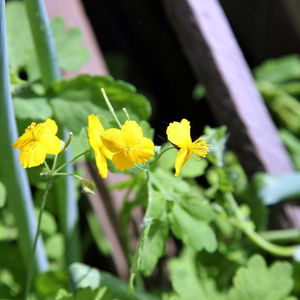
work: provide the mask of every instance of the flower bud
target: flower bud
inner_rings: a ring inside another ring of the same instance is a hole
[[[83,191],[83,193],[88,194],[95,194],[96,187],[95,183],[89,180],[85,179],[83,179],[81,183]]]

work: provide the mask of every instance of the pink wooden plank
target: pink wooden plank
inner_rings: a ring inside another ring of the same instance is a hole
[[[246,63],[243,55],[220,5],[217,0],[162,0],[170,20],[178,34],[184,51],[196,76],[205,86],[210,107],[221,124],[227,124],[230,134],[230,144],[237,154],[245,170],[249,176],[258,171],[265,171],[271,173],[293,172],[293,167],[291,161],[278,135],[277,130],[270,117],[262,98],[257,90],[250,70]]]

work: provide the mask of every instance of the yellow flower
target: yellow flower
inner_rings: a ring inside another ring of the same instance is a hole
[[[107,149],[106,149],[102,142],[101,138],[101,134],[105,131],[99,119],[96,115],[93,114],[88,117],[88,122],[89,126],[88,130],[89,142],[91,146],[95,153],[95,159],[98,170],[99,173],[102,178],[106,178],[107,176],[108,171],[106,157],[110,159],[112,159],[112,155],[114,155]]]
[[[16,149],[21,149],[20,154],[20,159],[21,165],[25,168],[29,168],[37,166],[43,163],[46,158],[46,154],[51,154],[56,155],[62,150],[60,144],[60,139],[56,136],[58,129],[56,122],[48,118],[45,122],[38,124],[32,122],[30,126],[28,126],[24,134],[12,145]]]
[[[140,163],[145,162],[151,158],[154,154],[154,145],[151,139],[147,138],[143,136],[142,128],[134,121],[126,121],[121,130],[113,128],[108,130],[104,132],[101,136],[103,143],[110,151],[114,153],[112,160],[114,163],[116,168],[120,169],[122,171],[133,167],[135,163]]]
[[[190,122],[185,119],[182,119],[181,123],[177,122],[170,123],[167,129],[168,140],[179,150],[176,158],[175,167],[175,176],[178,176],[180,172],[183,165],[187,162],[193,152],[195,159],[200,159],[200,157],[206,157],[209,150],[208,146],[204,140],[200,137],[195,141],[193,143],[190,134]]]

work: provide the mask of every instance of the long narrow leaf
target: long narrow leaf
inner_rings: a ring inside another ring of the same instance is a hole
[[[16,122],[14,114],[10,90],[9,74],[6,39],[5,12],[5,0],[0,0],[0,90],[0,122],[1,126],[0,135],[1,154],[0,161],[0,179],[6,186],[8,202],[9,207],[14,215],[17,228],[19,232],[19,242],[25,265],[28,267],[28,262],[31,255],[33,241],[36,229],[36,221],[29,183],[26,172],[22,167],[20,163],[17,151],[12,148],[12,143],[16,141],[18,137]],[[38,241],[35,254],[35,266],[38,273],[44,272],[48,270],[48,263],[41,238]]]
[[[47,87],[57,80],[61,78],[54,41],[45,5],[43,1],[39,0],[25,0],[25,5],[32,32],[41,72],[43,84]],[[57,199],[59,207],[60,223],[65,236],[66,246],[66,257],[68,264],[79,260],[80,254],[79,239],[77,227],[78,219],[78,211],[76,199],[75,185],[74,178],[70,177],[63,177],[60,184],[57,187]],[[66,152],[64,159],[65,163],[70,157],[70,146]],[[74,173],[74,169],[73,165],[68,165],[66,172],[70,173]],[[68,133],[65,129],[62,134],[62,137],[65,141],[68,137]]]

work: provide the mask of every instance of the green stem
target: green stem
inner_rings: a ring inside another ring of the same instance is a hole
[[[169,147],[171,148],[167,148],[162,151],[149,166],[149,168],[152,168],[158,161],[164,153],[172,149],[174,149],[174,147]]]
[[[130,117],[126,109],[127,108],[124,108],[122,109],[125,114],[127,120],[129,121],[130,119]]]
[[[293,246],[280,246],[272,243],[266,240],[252,229],[249,226],[245,217],[240,209],[231,193],[224,193],[224,197],[231,208],[233,212],[237,222],[233,222],[234,225],[244,232],[244,234],[248,236],[248,238],[254,242],[257,246],[272,254],[277,256],[288,257],[294,257],[294,256],[299,248],[299,245]]]
[[[52,175],[54,176],[52,177],[57,176],[72,176],[81,180],[85,179],[79,176],[79,175],[68,173],[56,173]]]
[[[48,193],[51,185],[52,179],[51,175],[48,180],[46,188],[44,192],[40,209],[39,214],[37,227],[33,245],[32,252],[30,260],[30,267],[26,284],[25,295],[25,299],[27,299],[30,291],[33,274],[33,269],[34,265],[33,262],[35,254],[36,247],[40,231],[42,216],[45,206]]]
[[[298,228],[291,228],[293,229],[276,230],[264,232],[259,232],[259,235],[263,237],[265,239],[271,241],[280,241],[284,242],[291,241],[295,241],[299,242],[300,240],[300,229]]]
[[[60,170],[64,168],[69,164],[73,162],[81,156],[92,151],[92,149],[87,150],[85,151],[73,158],[69,161],[65,163],[54,171],[53,174],[54,177]]]
[[[36,52],[42,77],[42,81],[46,88],[50,87],[52,83],[60,79],[61,77],[54,41],[44,1],[42,0],[24,0],[25,5],[35,45]],[[78,221],[78,208],[76,198],[76,194],[74,178],[67,176],[56,182],[54,190],[57,195],[56,197],[58,205],[59,215],[59,221],[65,238],[66,248],[66,259],[68,264],[80,260],[81,253],[79,240]],[[63,152],[63,160],[68,162],[71,158],[71,151],[70,147]],[[70,173],[74,173],[74,167],[72,163],[66,166],[66,172]],[[69,131],[63,130],[61,137],[63,140],[67,140],[69,135]]]
[[[53,37],[51,29],[49,20],[47,14],[46,8],[43,1],[39,0],[26,0],[24,1],[34,41],[36,46],[37,56],[42,77],[42,81],[45,87],[49,87],[50,84],[57,80],[61,78],[61,73],[59,67],[57,63],[58,60]]]
[[[109,110],[113,116],[118,125],[121,130],[122,126],[118,118],[115,113],[114,109],[109,100],[104,89],[105,88],[101,88],[101,91],[107,105],[109,109]]]
[[[26,269],[29,268],[28,261],[28,257],[30,257],[36,226],[36,220],[30,186],[25,169],[21,166],[19,158],[19,151],[14,150],[12,145],[18,138],[18,134],[15,116],[13,108],[13,102],[11,96],[6,37],[5,6],[5,0],[0,0],[0,118],[1,122],[0,139],[1,156],[0,161],[0,179],[6,187],[8,207],[14,216],[15,224],[18,230],[18,244],[24,263]],[[36,253],[34,257],[34,263],[37,273],[46,272],[49,267],[43,244],[42,239],[39,239],[36,248]]]

